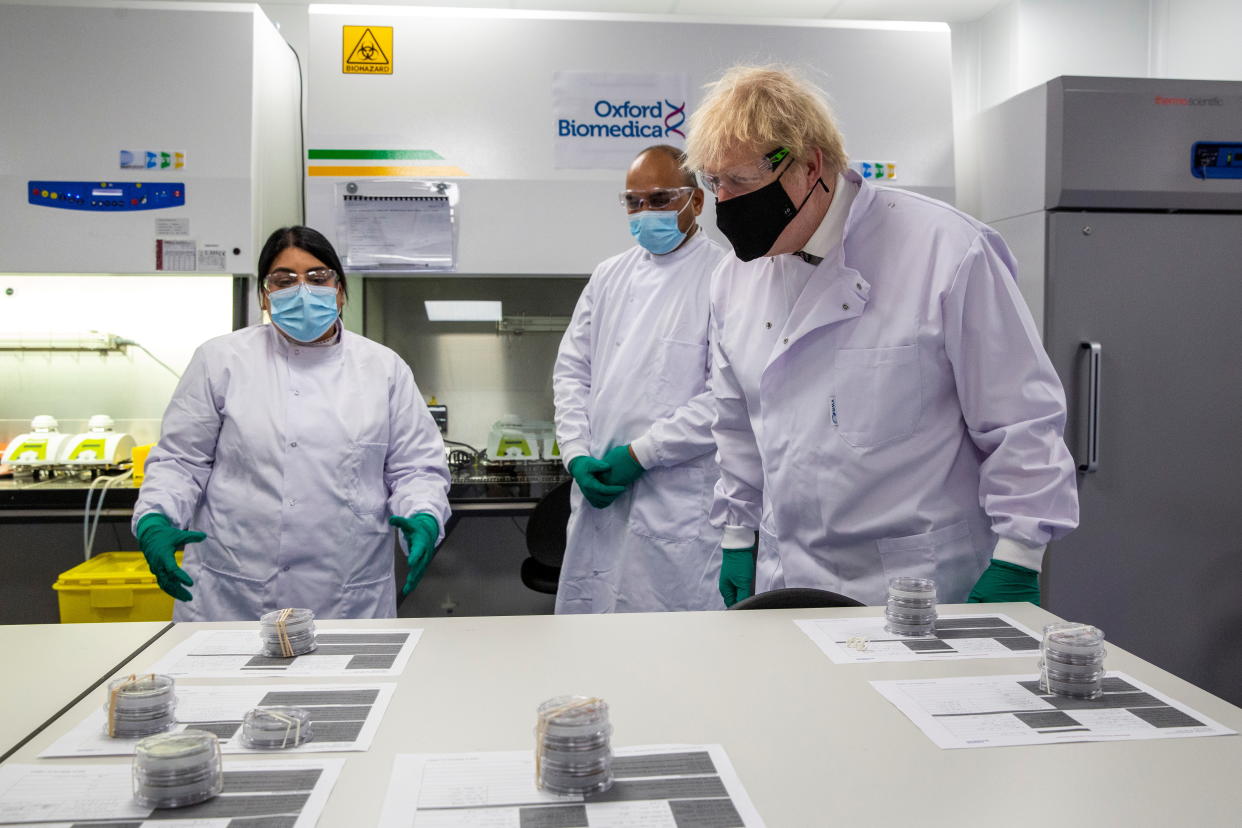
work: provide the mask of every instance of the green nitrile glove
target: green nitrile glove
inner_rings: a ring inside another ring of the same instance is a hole
[[[584,454],[570,461],[568,468],[588,502],[597,509],[605,508],[624,492],[625,486],[607,484],[599,476],[609,471],[610,466],[604,461]]]
[[[753,595],[757,555],[757,544],[748,547],[722,550],[722,561],[718,584],[719,590],[726,606],[730,606]]]
[[[175,552],[186,544],[200,542],[207,538],[206,533],[195,531],[184,531],[177,528],[160,512],[151,512],[140,518],[136,531],[136,536],[148,565],[160,588],[175,599],[187,602],[192,600],[192,594],[185,588],[194,584],[193,579],[176,563]]]
[[[645,471],[632,452],[629,445],[616,446],[607,452],[602,459],[609,467],[602,478],[606,484],[627,487],[640,477]]]
[[[1011,563],[993,559],[987,569],[983,572],[970,592],[967,603],[975,603],[1018,602],[1027,601],[1039,606],[1040,602],[1040,593],[1038,575],[1036,571]]]
[[[439,523],[433,515],[424,512],[416,514],[408,518],[395,516],[390,517],[388,521],[390,525],[399,527],[407,543],[409,572],[401,594],[403,598],[414,590],[423,576],[429,563],[434,555],[436,542],[439,536]]]

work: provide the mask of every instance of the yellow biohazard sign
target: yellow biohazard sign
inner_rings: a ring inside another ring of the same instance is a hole
[[[343,58],[342,71],[346,74],[392,74],[393,70],[392,54],[393,28],[384,26],[343,26]]]

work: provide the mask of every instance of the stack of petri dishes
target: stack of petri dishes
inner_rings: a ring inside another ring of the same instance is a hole
[[[612,731],[607,703],[596,697],[560,696],[540,704],[537,713],[535,762],[537,783],[540,788],[559,794],[592,794],[606,791],[614,784],[610,738]]]
[[[295,747],[310,741],[313,737],[309,711],[303,708],[285,706],[256,707],[245,714],[242,729],[242,740],[246,746],[254,749],[277,750]]]
[[[911,577],[896,577],[889,580],[885,630],[901,636],[926,637],[934,635],[937,612],[936,608],[937,598],[936,585],[933,579]]]
[[[260,619],[260,635],[263,646],[264,656],[289,658],[314,651],[317,645],[313,611],[308,609],[288,608],[264,614]]]
[[[174,679],[165,675],[147,674],[130,676],[113,680],[108,686],[108,698],[104,706],[106,716],[105,731],[109,736],[119,738],[136,738],[163,732],[174,724],[176,701]]]
[[[134,799],[141,805],[152,808],[176,808],[195,804],[211,798],[220,793],[223,787],[222,761],[218,739],[214,734],[200,730],[188,729],[180,732],[155,735],[142,740],[136,745],[132,771]]]
[[[1104,673],[1103,661],[1106,655],[1103,631],[1093,626],[1079,623],[1059,622],[1044,626],[1040,663],[1040,686],[1043,691],[1072,698],[1095,699],[1101,695]]]

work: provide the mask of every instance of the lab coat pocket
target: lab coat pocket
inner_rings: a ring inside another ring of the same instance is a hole
[[[280,609],[276,604],[272,583],[276,575],[274,571],[266,578],[247,577],[235,572],[225,571],[202,562],[191,575],[196,581],[192,588],[193,602],[201,620],[219,621],[232,620],[254,620],[264,613]]]
[[[902,346],[862,349],[844,349],[836,352],[835,391],[831,401],[832,419],[842,438],[852,446],[860,448],[874,447],[907,437],[914,433],[922,412],[922,390],[918,344]]]
[[[629,527],[637,535],[658,540],[671,541],[687,541],[697,539],[707,519],[708,493],[704,469],[692,466],[655,467],[645,473],[634,485]]]
[[[937,530],[912,536],[881,539],[877,543],[886,582],[882,588],[886,591],[888,578],[909,576],[936,579],[940,601],[959,600],[951,597],[962,578],[962,569],[973,571],[977,559],[969,525],[965,520]]]
[[[658,344],[654,365],[645,367],[651,370],[651,394],[656,401],[674,407],[679,406],[707,389],[708,365],[706,344],[687,342],[669,339],[661,339]],[[645,366],[635,366],[635,370],[643,371]]]
[[[384,466],[388,446],[383,443],[368,443],[360,442],[354,444],[350,453],[346,473],[346,488],[349,507],[357,515],[362,516],[376,513],[386,509],[388,493],[384,475]]]
[[[348,583],[343,586],[337,613],[334,617],[347,619],[396,617],[396,590],[395,575],[390,572],[384,576],[377,579]]]

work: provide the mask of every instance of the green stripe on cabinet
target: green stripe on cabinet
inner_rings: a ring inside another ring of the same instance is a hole
[[[380,150],[358,149],[309,149],[307,158],[311,160],[336,159],[373,160],[442,160],[442,156],[431,150]]]

